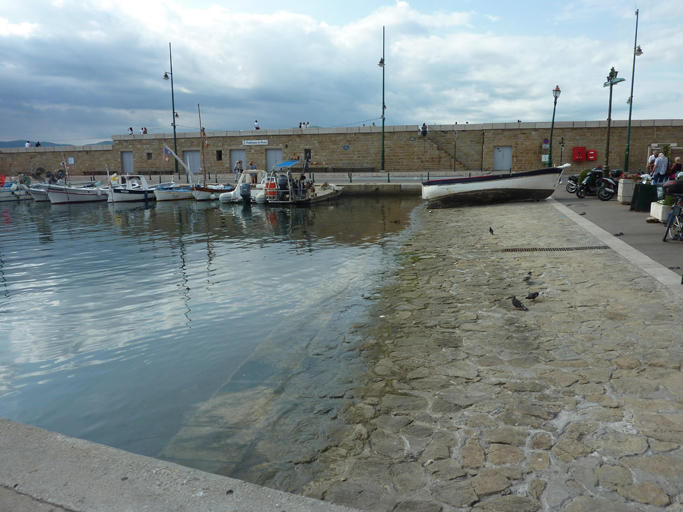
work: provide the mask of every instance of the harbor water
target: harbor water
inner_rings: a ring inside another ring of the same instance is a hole
[[[394,247],[410,225],[411,213],[421,202],[412,198],[347,198],[335,203],[300,209],[281,209],[189,202],[116,205],[104,204],[52,206],[44,203],[2,204],[0,215],[0,416],[87,440],[291,491],[298,491],[315,470],[314,457],[334,441],[338,412],[350,398],[346,393],[364,366],[353,326],[365,323],[375,287],[396,263]]]

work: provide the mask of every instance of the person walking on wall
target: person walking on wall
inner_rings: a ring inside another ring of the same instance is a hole
[[[132,127],[129,127],[128,130],[128,135],[133,135],[133,131]]]
[[[256,130],[260,130],[260,128],[259,124],[257,120],[255,120],[254,123],[254,129]]]
[[[668,170],[668,158],[663,154],[665,153],[660,153],[656,159],[654,163],[654,172],[653,183],[662,183],[666,181],[666,177]]]

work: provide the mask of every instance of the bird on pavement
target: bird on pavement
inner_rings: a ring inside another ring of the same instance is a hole
[[[492,228],[490,227],[489,226],[489,231],[491,235],[494,235],[494,232]]]
[[[529,282],[531,278],[532,273],[530,270],[527,275],[524,276],[523,281],[524,282]]]
[[[536,301],[535,300],[540,294],[540,292],[532,292],[534,293],[529,293],[526,298],[532,301]]]
[[[528,310],[524,304],[518,299],[514,295],[512,298],[512,303],[515,308],[520,310],[527,311],[529,311]]]
[[[583,213],[579,213],[579,215],[583,215],[582,216],[587,214],[585,213],[587,212],[581,212]]]

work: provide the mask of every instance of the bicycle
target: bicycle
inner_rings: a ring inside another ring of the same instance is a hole
[[[666,242],[668,236],[673,240],[683,240],[681,237],[683,233],[683,194],[672,194],[676,200],[676,203],[673,207],[667,218],[666,225],[666,229],[664,234],[663,241]]]

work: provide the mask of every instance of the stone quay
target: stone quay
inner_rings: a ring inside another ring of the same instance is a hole
[[[364,351],[372,367],[361,384],[347,394],[345,438],[320,456],[329,474],[305,486],[304,495],[368,511],[452,512],[457,511],[632,511],[683,510],[683,387],[681,333],[682,294],[663,284],[578,225],[567,208],[547,201],[459,209],[419,210],[412,236],[402,245],[402,265],[382,289],[370,323],[353,327],[364,331]],[[510,297],[520,298],[529,311],[514,308]],[[532,291],[541,294],[534,300],[525,299]]]

